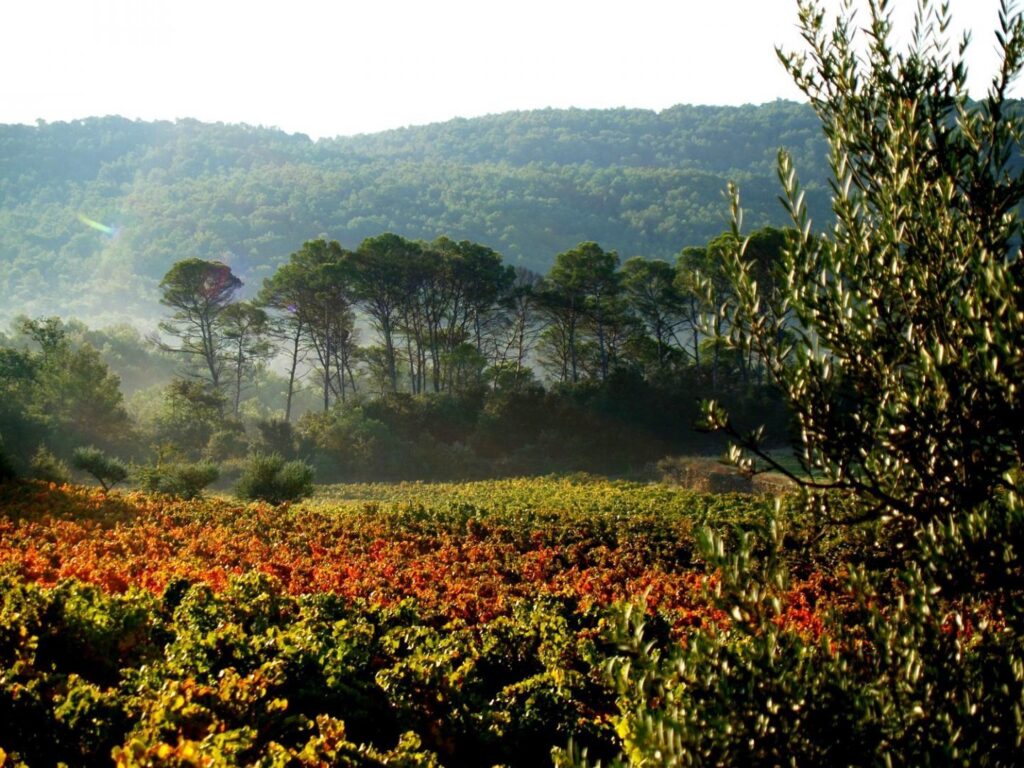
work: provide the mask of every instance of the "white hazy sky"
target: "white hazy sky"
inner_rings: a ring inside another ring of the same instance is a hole
[[[0,0],[0,123],[54,121],[112,114],[144,119],[184,118],[272,126],[317,137],[352,134],[511,110],[549,107],[638,107],[660,109],[676,104],[738,104],[800,98],[775,58],[774,46],[798,47],[795,0],[515,0],[247,0]],[[998,0],[951,0],[956,24],[974,30],[971,48],[972,92],[981,93],[994,70]],[[900,12],[912,12],[913,2],[893,0]]]

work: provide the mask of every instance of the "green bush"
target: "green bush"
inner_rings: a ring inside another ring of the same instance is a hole
[[[43,445],[40,445],[30,463],[30,469],[31,477],[35,479],[58,484],[64,484],[70,481],[70,470],[65,461],[59,459]]]
[[[184,499],[199,498],[205,488],[218,480],[221,472],[216,464],[205,462],[179,462],[164,464],[146,465],[135,469],[135,480],[142,489],[151,493],[160,493]]]
[[[275,504],[299,500],[312,495],[314,471],[308,464],[300,460],[286,461],[278,454],[264,454],[258,453],[252,455],[243,469],[242,474],[235,486],[235,494],[241,499],[251,501],[260,500]]]
[[[324,413],[307,413],[300,419],[298,430],[301,437],[312,449],[312,459],[316,464],[319,476],[339,480],[395,479],[404,477],[412,463],[409,445],[392,432],[385,423],[367,416],[361,407],[355,406],[341,411],[335,410]]]
[[[1021,352],[1024,347],[1024,275],[1020,250],[1024,172],[1019,156],[1024,112],[1006,96],[1009,83],[1024,69],[1024,17],[1004,7],[997,36],[1001,60],[986,99],[972,100],[966,86],[966,65],[944,36],[950,22],[948,7],[924,1],[907,51],[896,50],[888,2],[871,0],[864,38],[865,57],[851,40],[861,23],[841,15],[830,28],[820,1],[800,3],[800,23],[809,52],[781,57],[818,114],[830,146],[834,218],[823,237],[815,234],[791,158],[780,152],[779,173],[791,222],[786,249],[768,274],[750,255],[740,229],[739,197],[733,189],[734,223],[720,260],[730,285],[724,292],[708,277],[701,284],[717,301],[723,344],[755,359],[791,406],[798,428],[801,471],[791,477],[809,490],[842,490],[858,500],[851,521],[899,519],[907,540],[917,528],[961,517],[1007,490],[1018,494],[1024,447]],[[786,472],[767,449],[771,435],[753,419],[742,420],[715,402],[705,405],[705,425],[725,432],[735,441],[734,459],[750,468],[755,458]]]
[[[186,498],[195,498],[201,495],[202,490],[218,480],[220,476],[219,468],[211,462],[197,462],[178,465],[174,468],[173,478],[177,487],[176,495]]]
[[[101,486],[105,492],[128,478],[130,469],[118,459],[108,457],[100,450],[92,446],[78,448],[74,451],[72,462],[74,466],[92,476]]]

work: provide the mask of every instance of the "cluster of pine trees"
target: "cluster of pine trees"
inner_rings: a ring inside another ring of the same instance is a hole
[[[636,257],[621,263],[618,254],[590,241],[560,253],[545,275],[505,263],[497,252],[478,243],[441,237],[427,243],[388,233],[366,239],[353,251],[325,239],[308,240],[254,291],[225,263],[192,257],[175,263],[159,283],[165,318],[147,339],[129,327],[95,331],[78,321],[17,319],[9,336],[0,337],[0,363],[7,406],[0,415],[0,435],[17,471],[39,475],[32,456],[42,451],[69,462],[76,450],[94,445],[137,466],[199,461],[218,466],[229,479],[253,453],[274,453],[315,463],[322,479],[416,479],[582,470],[620,472],[643,467],[671,452],[720,449],[721,439],[693,434],[700,399],[717,396],[758,414],[772,406],[782,424],[786,417],[779,401],[762,382],[761,362],[714,339],[721,328],[705,283],[722,284],[721,255],[732,234],[682,251],[675,263]],[[786,241],[786,232],[766,227],[747,243],[768,276]]]
[[[499,254],[484,245],[442,237],[428,243],[388,233],[365,239],[354,251],[326,239],[308,241],[266,280],[255,300],[239,301],[240,279],[223,263],[193,259],[176,263],[161,282],[162,300],[172,314],[161,326],[168,348],[187,357],[190,371],[219,391],[229,392],[236,416],[245,385],[275,352],[284,359],[289,381],[283,415],[291,422],[295,384],[304,371],[314,371],[324,410],[359,394],[412,393],[463,393],[474,388],[517,389],[541,379],[564,385],[606,381],[615,370],[631,369],[652,383],[669,386],[683,377],[717,390],[761,378],[756,358],[727,350],[709,336],[715,313],[701,282],[722,283],[718,263],[731,235],[723,235],[703,247],[684,248],[676,263],[634,257],[621,264],[618,254],[590,241],[558,254],[546,276],[504,264]],[[768,282],[785,242],[785,232],[767,227],[753,234],[748,245]]]

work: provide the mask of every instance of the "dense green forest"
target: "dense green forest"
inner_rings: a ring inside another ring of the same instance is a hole
[[[778,148],[787,147],[801,170],[812,214],[820,220],[827,209],[826,148],[814,115],[807,105],[779,102],[738,108],[679,106],[658,113],[645,110],[548,110],[512,113],[353,137],[314,141],[274,129],[196,122],[141,122],[112,117],[30,126],[0,126],[0,321],[19,314],[75,316],[99,324],[159,316],[157,283],[175,261],[191,257],[224,261],[252,293],[302,242],[323,235],[349,248],[386,230],[429,242],[441,235],[478,242],[499,252],[509,264],[545,272],[557,254],[586,240],[623,255],[671,259],[685,246],[702,244],[726,228],[723,192],[729,180],[742,185],[748,227],[783,224],[774,167]]]

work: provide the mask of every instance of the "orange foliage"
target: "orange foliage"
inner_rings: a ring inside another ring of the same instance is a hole
[[[135,586],[158,594],[175,578],[204,583],[219,591],[233,575],[255,570],[271,574],[291,594],[329,592],[386,606],[413,597],[426,615],[477,623],[508,613],[517,599],[545,592],[575,602],[581,608],[645,597],[649,610],[665,612],[679,630],[709,622],[721,625],[726,617],[711,605],[705,593],[708,577],[698,570],[644,555],[637,547],[581,542],[556,545],[545,531],[516,532],[482,524],[475,519],[462,526],[398,529],[377,517],[375,506],[330,514],[297,506],[241,505],[221,500],[174,501],[132,492],[106,495],[93,489],[71,486],[26,485],[0,490],[0,565],[46,586],[71,577],[119,594]],[[816,603],[827,590],[819,574],[793,586],[779,621],[817,638],[823,630]]]

